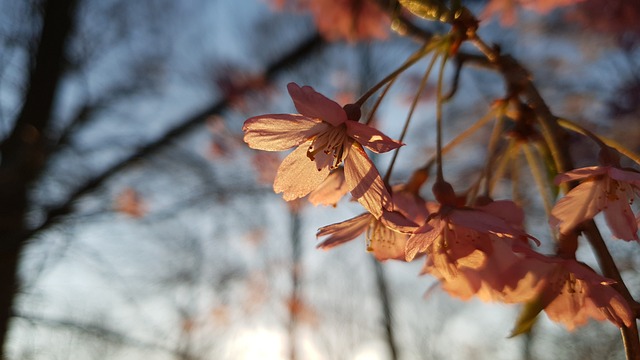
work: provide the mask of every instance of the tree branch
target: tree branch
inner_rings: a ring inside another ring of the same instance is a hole
[[[143,146],[133,153],[107,169],[100,174],[88,180],[71,194],[66,201],[48,211],[45,220],[38,226],[25,233],[23,238],[28,239],[58,223],[63,217],[72,211],[74,202],[97,188],[106,181],[140,159],[150,155],[167,146],[174,140],[186,134],[200,124],[204,123],[206,119],[213,115],[220,114],[230,106],[232,101],[231,97],[225,97],[212,105],[188,117],[178,125],[168,131],[156,140]],[[264,75],[265,80],[270,80],[289,67],[305,59],[314,51],[325,43],[318,33],[315,33],[289,52],[267,66]],[[243,95],[252,90],[251,88],[243,88],[238,91]]]

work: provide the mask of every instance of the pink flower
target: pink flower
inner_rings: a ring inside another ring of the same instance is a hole
[[[442,288],[451,295],[467,300],[474,296],[484,301],[498,301],[506,303],[516,303],[529,301],[537,296],[540,292],[542,283],[541,279],[548,271],[549,266],[528,255],[534,252],[529,248],[513,239],[489,234],[484,234],[486,244],[483,249],[479,247],[462,257],[451,249],[439,247],[431,253],[424,268],[422,273],[428,273],[441,280]]]
[[[381,9],[375,1],[371,0],[312,0],[309,6],[314,16],[318,29],[323,36],[330,40],[345,39],[350,41],[372,39],[386,39],[388,36],[388,31],[390,24],[389,18],[385,12]]]
[[[524,216],[521,209],[511,201],[496,201],[484,206],[473,208],[448,205],[440,205],[438,209],[430,215],[428,221],[414,231],[407,243],[406,254],[406,260],[411,261],[417,254],[431,252],[440,247],[447,248],[456,253],[459,258],[464,257],[478,249],[482,249],[486,252],[490,252],[490,244],[487,240],[487,235],[491,234],[501,237],[506,237],[520,239],[525,242],[529,237],[522,229],[522,220]]]
[[[329,249],[354,239],[366,232],[367,251],[372,252],[375,257],[380,261],[391,259],[396,259],[400,260],[404,259],[406,240],[408,239],[410,230],[416,227],[417,225],[396,212],[390,212],[385,210],[379,219],[374,218],[370,213],[365,213],[351,219],[338,223],[323,227],[318,230],[317,237],[330,236],[317,246],[321,249]]]
[[[300,87],[293,82],[286,86],[295,105],[300,114],[268,114],[250,118],[244,122],[243,130],[245,133],[244,140],[251,148],[270,151],[281,151],[296,147],[284,160],[279,167],[274,184],[274,192],[283,194],[283,198],[288,201],[305,196],[322,184],[332,170],[336,170],[344,160],[344,173],[347,186],[353,197],[377,218],[382,215],[382,207],[390,207],[390,195],[377,170],[365,152],[363,146],[377,153],[382,153],[398,148],[402,144],[390,138],[373,128],[349,118],[347,111],[309,86]],[[355,111],[350,107],[350,113],[360,113]],[[360,115],[349,114],[354,118]]]
[[[556,8],[569,6],[585,0],[492,0],[486,5],[485,9],[481,15],[481,19],[488,19],[496,14],[501,14],[500,24],[507,26],[512,26],[515,24],[517,17],[516,10],[521,7],[543,14],[547,14],[552,10]]]
[[[635,320],[633,313],[625,299],[614,289],[610,285],[615,282],[597,274],[590,268],[574,260],[560,260],[555,262],[555,267],[545,280],[547,285],[542,292],[540,301],[550,319],[563,324],[571,331],[577,327],[583,325],[591,318],[602,321],[607,319],[619,327],[632,325]]]
[[[640,173],[621,169],[613,166],[594,166],[573,170],[557,176],[555,180],[556,184],[577,180],[584,180],[581,184],[569,191],[563,198],[558,201],[552,210],[551,216],[549,221],[552,226],[558,226],[561,233],[566,234],[574,229],[583,222],[591,219],[597,214],[602,211],[614,237],[625,240],[639,240],[637,234],[638,226],[630,205],[640,189]]]

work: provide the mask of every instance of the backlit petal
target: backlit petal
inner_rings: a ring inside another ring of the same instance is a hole
[[[354,239],[363,233],[369,225],[372,218],[371,214],[365,213],[356,217],[339,223],[328,225],[319,229],[316,236],[320,237],[329,235],[330,236],[316,247],[323,249],[328,249]]]
[[[408,239],[405,254],[406,261],[411,261],[420,253],[425,253],[430,245],[441,235],[446,224],[446,222],[439,218],[436,218],[423,225],[415,231],[413,235]]]
[[[561,199],[556,204],[552,210],[549,222],[552,226],[559,226],[561,233],[566,234],[573,230],[576,226],[585,221],[591,219],[606,206],[606,195],[603,189],[603,181],[593,180],[582,183],[570,191]]]
[[[638,226],[631,208],[626,198],[620,198],[618,201],[609,201],[607,208],[604,209],[604,213],[606,221],[611,231],[613,236],[619,239],[630,241],[631,240],[638,240],[637,232],[638,230]]]
[[[278,170],[273,186],[276,193],[283,193],[283,198],[288,201],[303,197],[315,189],[325,180],[329,173],[328,168],[323,168],[319,171],[316,167],[316,164],[307,157],[307,149],[309,143],[305,143],[287,156],[283,161]]]
[[[596,166],[586,167],[577,169],[561,174],[557,175],[554,182],[557,186],[561,183],[571,181],[583,179],[593,177],[607,173],[610,167]]]
[[[364,124],[354,121],[346,121],[347,130],[347,134],[362,145],[377,153],[383,153],[398,148],[403,145],[403,144],[390,138],[374,128]]]
[[[294,114],[270,114],[253,117],[248,119],[244,122],[243,130],[245,133],[244,140],[251,148],[255,149],[273,151],[281,151],[289,149],[304,143],[316,134],[324,130],[328,125],[317,120],[300,115]]]
[[[344,169],[347,185],[353,197],[357,200],[372,214],[377,218],[381,216],[383,207],[389,208],[391,204],[391,197],[378,172],[360,144],[354,142],[345,161]]]
[[[640,187],[640,173],[635,171],[625,170],[613,167],[609,168],[609,176],[613,179],[631,184],[637,187]]]
[[[524,212],[517,204],[512,201],[508,200],[497,200],[499,201],[494,201],[486,205],[478,207],[477,209],[482,211],[493,215],[506,221],[511,225],[520,227],[523,226],[524,220]]]
[[[323,182],[319,187],[310,193],[309,200],[313,205],[317,205],[321,204],[326,206],[331,205],[335,206],[337,203],[349,190],[345,179],[343,167],[340,167],[332,172]]]
[[[405,253],[406,241],[410,235],[395,232],[383,226],[380,231],[381,233],[371,237],[369,247],[375,258],[380,261],[385,261],[390,259],[403,260],[405,259]]]
[[[345,122],[347,118],[345,111],[340,105],[317,92],[311,86],[305,86],[301,87],[292,82],[287,85],[288,91],[299,113],[305,116],[322,120],[332,125],[337,126]]]
[[[401,213],[393,211],[383,211],[383,213],[379,220],[388,228],[394,230],[398,232],[407,233],[411,233],[419,227],[417,224],[403,216]]]
[[[453,224],[483,233],[503,233],[510,234],[515,230],[507,224],[504,220],[492,215],[478,210],[468,209],[454,209],[448,216]]]

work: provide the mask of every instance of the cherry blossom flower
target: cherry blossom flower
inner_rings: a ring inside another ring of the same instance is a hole
[[[524,216],[521,209],[513,202],[504,200],[505,201],[496,201],[484,206],[474,208],[444,204],[439,205],[424,224],[415,230],[407,243],[406,254],[406,260],[410,262],[418,253],[424,253],[435,250],[439,247],[448,248],[456,253],[459,258],[464,257],[480,248],[485,252],[491,252],[485,247],[490,246],[485,235],[492,234],[502,237],[507,237],[525,240],[531,237],[522,230],[522,220]]]
[[[330,236],[317,246],[322,249],[329,249],[354,239],[366,232],[367,251],[371,252],[380,261],[391,259],[404,260],[406,243],[412,231],[418,227],[416,221],[423,221],[429,216],[427,204],[420,196],[407,189],[404,184],[392,187],[393,211],[384,210],[382,215],[378,220],[369,213],[362,214],[354,218],[339,223],[326,226],[318,230],[317,237]]]
[[[571,331],[577,327],[585,324],[591,318],[602,321],[607,319],[619,327],[632,325],[635,320],[632,310],[624,298],[614,289],[610,286],[614,281],[603,277],[597,274],[590,268],[574,260],[563,260],[556,261],[555,267],[546,280],[547,285],[542,292],[540,301],[550,319],[563,324]]]
[[[517,303],[529,301],[537,296],[540,292],[542,285],[541,279],[547,272],[548,265],[531,256],[533,250],[511,238],[501,237],[491,234],[482,234],[489,246],[484,245],[484,250],[479,247],[462,257],[447,248],[440,247],[431,253],[426,263],[422,273],[429,273],[440,280],[442,288],[451,295],[467,300],[474,296],[486,302],[499,301],[505,303]]]
[[[630,307],[623,297],[610,285],[614,282],[597,274],[585,265],[571,259],[562,259],[549,257],[539,254],[510,238],[499,238],[494,235],[487,235],[492,243],[492,254],[477,249],[465,257],[452,261],[456,256],[448,249],[441,248],[431,253],[422,273],[429,273],[441,280],[443,290],[466,301],[474,295],[484,301],[500,301],[505,303],[536,302],[540,310],[544,310],[552,321],[561,323],[571,331],[584,324],[590,319],[610,321],[620,327],[624,325],[629,326],[633,323],[634,317]]]
[[[555,180],[556,184],[578,180],[584,180],[581,184],[569,191],[563,198],[558,201],[552,210],[551,216],[549,221],[552,226],[558,226],[561,233],[565,234],[573,230],[584,221],[592,219],[595,215],[602,211],[614,237],[625,240],[639,240],[637,233],[638,226],[630,205],[640,189],[640,173],[630,170],[624,170],[614,166],[594,166],[573,170],[557,176]]]
[[[288,201],[306,196],[321,185],[331,171],[336,169],[344,162],[344,173],[347,186],[353,197],[377,218],[382,215],[382,207],[390,207],[390,195],[377,170],[365,152],[363,146],[377,153],[382,153],[401,147],[401,143],[391,139],[377,130],[358,122],[359,110],[347,105],[348,112],[333,101],[325,97],[308,86],[301,87],[291,82],[288,86],[289,93],[300,114],[268,114],[250,118],[244,122],[243,130],[245,133],[244,140],[251,148],[270,151],[281,151],[296,147],[284,160],[279,167],[274,183],[274,192],[283,194],[283,198]]]
[[[358,237],[366,232],[366,237],[367,251],[372,252],[375,257],[380,261],[391,259],[403,260],[405,256],[405,246],[411,230],[418,225],[405,218],[397,212],[391,212],[385,210],[380,218],[376,219],[371,213],[365,213],[345,221],[323,227],[318,230],[317,237],[329,236],[316,247],[326,250],[342,244]]]

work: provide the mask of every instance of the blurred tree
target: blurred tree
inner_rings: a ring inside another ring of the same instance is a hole
[[[21,108],[11,128],[0,145],[1,158],[0,169],[0,237],[2,241],[0,256],[0,343],[4,344],[8,328],[14,297],[18,288],[17,270],[21,253],[28,236],[29,227],[27,220],[31,187],[41,173],[47,160],[47,148],[54,102],[65,68],[65,48],[72,32],[76,7],[76,0],[68,0],[54,1],[44,1],[40,35],[37,41],[37,49],[30,63],[29,79]],[[0,351],[0,358],[5,356]]]

